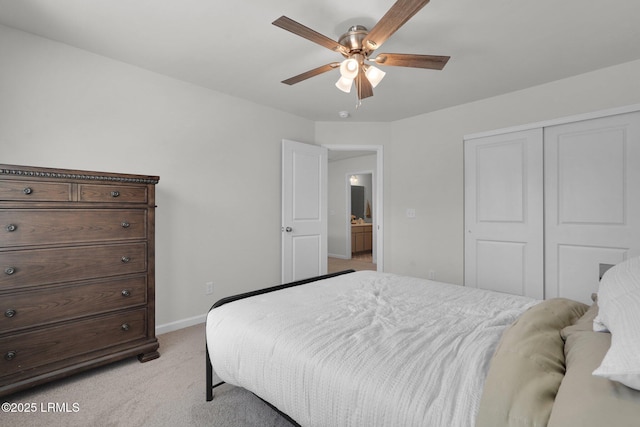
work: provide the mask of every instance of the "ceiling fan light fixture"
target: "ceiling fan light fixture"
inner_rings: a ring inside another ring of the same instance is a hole
[[[353,58],[348,58],[343,61],[340,66],[340,72],[343,78],[354,79],[358,73],[359,65],[357,60]]]
[[[441,70],[450,58],[445,56],[387,53],[378,54],[375,58],[371,59],[372,53],[427,4],[430,0],[397,0],[378,22],[373,27],[370,31],[362,25],[353,25],[336,41],[285,16],[276,19],[272,24],[339,54],[346,58],[339,62],[333,62],[316,68],[283,81],[282,83],[291,85],[340,67],[341,77],[335,86],[348,94],[355,82],[359,106],[362,100],[373,96],[373,88],[377,86],[387,73],[364,63],[368,61],[381,65]]]
[[[366,71],[365,74],[374,89],[379,83],[380,83],[386,74],[387,73],[383,71],[376,67],[372,66],[368,66]]]
[[[341,76],[339,80],[336,82],[335,86],[342,91],[346,93],[350,93],[350,92],[354,79]]]

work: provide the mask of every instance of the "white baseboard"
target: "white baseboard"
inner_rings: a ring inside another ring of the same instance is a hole
[[[346,256],[341,254],[328,254],[328,257],[336,258],[341,259],[351,259],[351,257],[350,256]]]
[[[207,314],[201,314],[203,315],[196,316],[189,318],[176,321],[161,325],[157,325],[155,329],[156,335],[158,335],[174,331],[206,322],[206,318]]]

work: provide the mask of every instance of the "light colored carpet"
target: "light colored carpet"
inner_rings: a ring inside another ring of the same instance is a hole
[[[16,427],[99,426],[201,426],[224,427],[291,427],[290,423],[248,391],[225,384],[216,389],[213,402],[205,402],[205,346],[204,323],[159,336],[161,358],[140,364],[135,357],[2,398],[2,402],[25,404],[35,403],[37,410],[31,413],[10,413],[0,412],[0,425]],[[52,412],[47,410],[49,403],[68,406],[70,412]]]
[[[351,269],[358,271],[363,270],[377,270],[377,265],[372,262],[372,257],[371,253],[366,253],[362,254],[356,254],[350,259],[343,259],[331,257],[328,257],[328,273],[336,272]]]

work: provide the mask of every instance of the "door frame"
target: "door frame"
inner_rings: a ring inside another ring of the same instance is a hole
[[[375,194],[376,200],[373,209],[375,210],[374,221],[373,223],[376,231],[376,239],[377,271],[384,272],[384,234],[383,189],[384,180],[383,179],[383,146],[379,145],[353,145],[323,144],[321,145],[331,151],[369,151],[376,155],[376,171],[374,175],[375,183]],[[349,245],[348,251],[352,250]],[[350,232],[348,240],[350,243]]]

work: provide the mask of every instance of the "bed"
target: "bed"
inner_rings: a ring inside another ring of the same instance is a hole
[[[566,299],[540,300],[391,274],[366,271],[347,271],[226,298],[215,304],[208,314],[206,329],[207,400],[213,400],[213,389],[224,382],[249,390],[299,426],[565,426],[637,425],[640,416],[640,392],[617,382],[591,375],[601,362],[611,343],[611,332],[593,332],[594,321],[598,322],[598,304],[590,306]],[[213,385],[213,372],[223,381]]]

